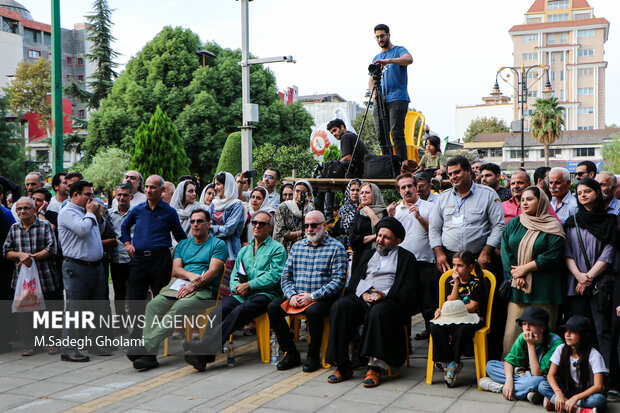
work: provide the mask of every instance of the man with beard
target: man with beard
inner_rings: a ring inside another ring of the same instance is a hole
[[[348,348],[350,343],[357,334],[359,327],[363,325],[361,336],[361,355],[369,358],[368,367],[363,383],[364,387],[375,387],[380,385],[382,370],[387,370],[389,366],[399,367],[404,363],[406,356],[406,343],[403,326],[409,321],[415,299],[414,295],[418,277],[416,260],[413,254],[399,246],[405,237],[405,228],[395,217],[385,217],[377,223],[377,243],[376,250],[366,250],[351,273],[351,279],[345,296],[339,299],[333,306],[330,312],[330,334],[326,360],[338,367],[328,378],[328,382],[337,383],[351,377],[353,372]]]
[[[61,206],[64,202],[69,196],[69,187],[66,181],[66,173],[60,172],[53,176],[52,181],[52,187],[55,192],[55,196],[51,200],[46,210],[51,211],[58,213],[60,211]]]
[[[543,166],[535,169],[533,179],[535,187],[536,186],[543,190],[547,195],[550,200],[552,197],[549,189],[549,171],[552,169],[549,167]]]
[[[356,134],[347,130],[346,126],[342,120],[337,118],[327,123],[327,128],[334,137],[335,138],[340,141],[341,158],[340,162],[350,162],[350,177],[354,177],[361,178],[363,174],[363,161],[364,157],[368,152],[365,144]]]
[[[325,228],[326,222],[323,214],[319,211],[311,211],[306,216],[304,226],[307,238],[297,242],[292,246],[281,276],[281,287],[285,298],[276,299],[269,304],[267,310],[271,326],[277,337],[281,349],[286,353],[284,357],[277,365],[277,370],[288,370],[301,364],[301,357],[295,346],[289,326],[285,319],[287,313],[306,314],[309,336],[307,360],[303,367],[303,372],[312,372],[318,369],[320,365],[319,353],[323,332],[323,318],[328,315],[333,302],[340,296],[346,279],[347,259],[343,245],[327,234]]]
[[[591,161],[582,161],[578,163],[576,170],[576,174],[577,182],[583,178],[588,177],[594,179],[597,173],[597,167],[595,163]]]
[[[521,171],[517,171],[510,177],[510,190],[513,197],[508,200],[503,202],[502,205],[506,225],[512,219],[521,215],[522,211],[520,205],[522,192],[531,185],[530,176],[526,173]],[[557,215],[551,206],[549,206],[548,213],[557,218]]]
[[[472,168],[473,175],[472,177],[475,183],[480,184],[481,184],[481,168],[484,163],[483,161],[479,160],[473,162],[471,166]]]
[[[551,169],[549,173],[549,188],[552,196],[551,205],[563,225],[567,218],[575,214],[578,209],[576,197],[570,192],[570,186],[571,184],[569,171],[565,168],[557,167]]]
[[[601,171],[595,178],[597,182],[601,185],[602,196],[605,204],[606,212],[613,215],[620,216],[620,201],[615,198],[614,194],[617,188],[617,181],[616,177],[612,173],[605,171]]]

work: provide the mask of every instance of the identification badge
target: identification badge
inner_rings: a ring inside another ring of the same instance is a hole
[[[454,215],[453,218],[453,223],[456,224],[463,224],[464,220],[464,215]]]

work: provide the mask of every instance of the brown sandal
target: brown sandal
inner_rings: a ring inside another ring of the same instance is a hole
[[[333,373],[333,374],[328,377],[327,381],[330,383],[338,383],[348,379],[352,377],[354,371],[350,370],[346,371],[343,375],[337,368]]]
[[[378,386],[381,382],[381,372],[376,370],[368,369],[366,373],[366,375],[363,381],[363,383],[364,387],[369,388]]]

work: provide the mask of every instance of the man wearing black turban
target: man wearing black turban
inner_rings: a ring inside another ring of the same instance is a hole
[[[374,387],[380,384],[382,371],[390,367],[400,367],[405,361],[407,340],[403,326],[408,323],[414,308],[417,279],[417,266],[414,254],[398,246],[405,237],[405,229],[399,221],[392,217],[385,217],[379,221],[375,227],[377,232],[376,249],[364,251],[351,272],[351,278],[345,294],[331,307],[330,316],[329,342],[325,360],[338,367],[328,378],[328,382],[335,383],[352,377],[352,366],[348,351],[349,345],[357,334],[359,326],[363,325],[360,355],[369,359],[367,372],[363,381],[364,387]]]

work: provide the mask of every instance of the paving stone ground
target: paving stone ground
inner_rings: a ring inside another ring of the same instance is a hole
[[[0,412],[15,412],[43,411],[47,413],[68,411],[73,412],[245,412],[379,412],[518,413],[544,411],[541,406],[534,406],[526,402],[508,402],[499,395],[476,390],[473,358],[466,361],[455,388],[449,389],[443,384],[441,374],[436,372],[432,387],[425,383],[427,342],[414,341],[410,368],[402,367],[398,378],[387,378],[378,388],[366,389],[361,385],[364,369],[357,369],[352,379],[338,384],[326,383],[330,370],[322,370],[308,375],[299,368],[284,372],[277,371],[273,365],[260,363],[254,337],[235,336],[236,367],[227,367],[225,353],[203,373],[196,372],[182,360],[180,342],[171,340],[170,357],[160,357],[161,367],[145,372],[137,372],[119,350],[111,357],[93,356],[89,363],[70,363],[60,361],[60,356],[51,356],[45,353],[22,359],[19,351],[0,354]],[[419,332],[423,327],[420,317],[414,318],[413,333]],[[608,405],[608,413],[620,413],[620,403]],[[307,344],[301,341],[299,348],[303,353]]]

